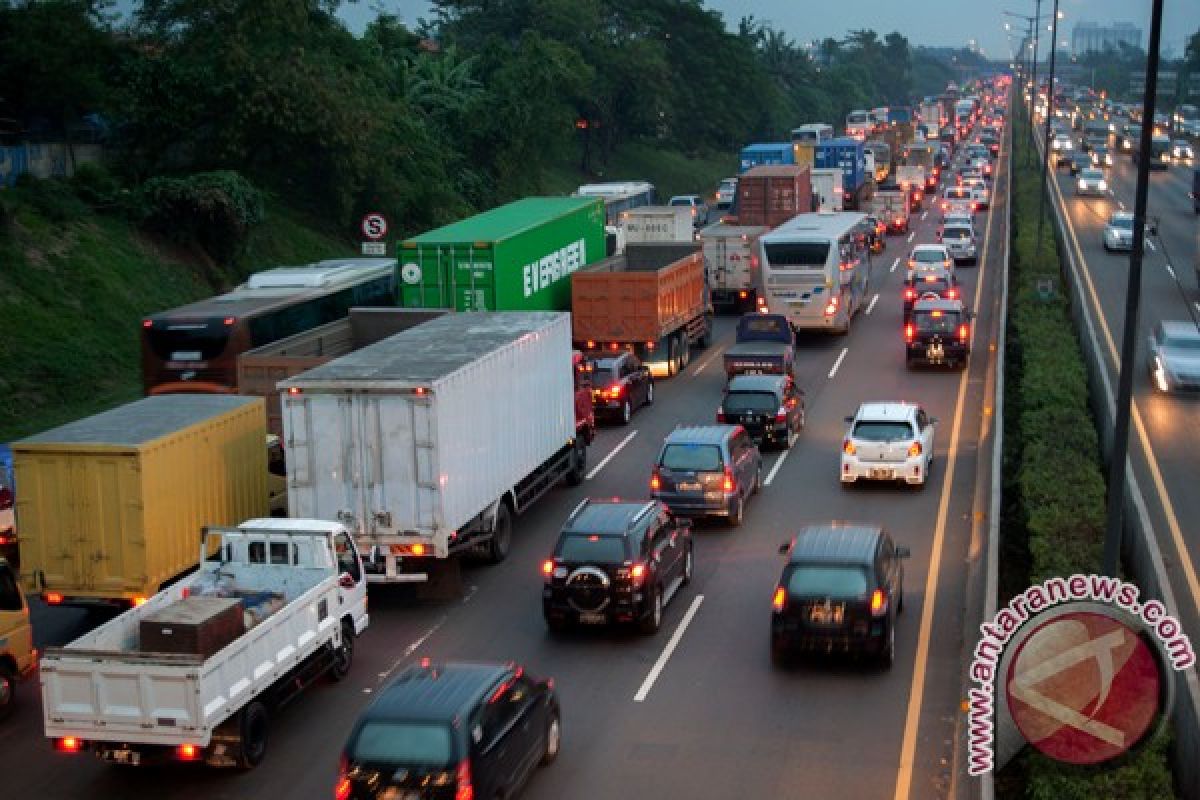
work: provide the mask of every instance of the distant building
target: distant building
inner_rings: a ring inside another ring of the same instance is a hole
[[[1128,22],[1118,22],[1108,25],[1091,22],[1080,22],[1074,26],[1071,39],[1071,50],[1073,55],[1080,56],[1093,51],[1119,50],[1122,43],[1137,48],[1142,47],[1142,29]]]

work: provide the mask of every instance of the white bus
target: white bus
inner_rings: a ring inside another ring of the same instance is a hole
[[[814,145],[834,138],[834,130],[832,126],[824,123],[810,123],[791,130],[791,142],[801,144]]]
[[[862,140],[870,133],[873,127],[869,112],[865,110],[853,110],[847,116],[845,122],[845,128],[846,136]]]
[[[617,226],[621,212],[636,208],[656,204],[656,191],[654,185],[645,181],[623,181],[582,185],[575,192],[575,196],[596,197],[604,198],[606,213],[606,225]]]
[[[759,310],[785,315],[796,331],[824,331],[844,334],[849,332],[851,320],[865,302],[871,266],[868,239],[871,228],[864,214],[852,212],[819,212],[799,215],[759,239],[762,288]]]

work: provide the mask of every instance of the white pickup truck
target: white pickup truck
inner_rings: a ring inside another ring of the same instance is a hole
[[[275,710],[325,674],[336,680],[346,677],[353,661],[354,639],[367,628],[366,582],[362,564],[349,532],[340,523],[302,519],[254,519],[234,528],[205,528],[199,571],[64,647],[48,648],[41,664],[45,733],[63,753],[90,750],[105,761],[133,765],[164,761],[203,761],[213,766],[255,767],[266,755],[270,719]],[[237,629],[245,631],[207,657],[185,652],[153,652],[142,648],[145,626],[194,597],[236,598]]]

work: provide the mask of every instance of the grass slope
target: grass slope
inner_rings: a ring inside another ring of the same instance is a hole
[[[245,254],[233,265],[222,267],[208,263],[195,252],[147,239],[124,220],[83,210],[68,221],[54,221],[20,189],[4,191],[2,199],[10,210],[9,224],[0,231],[0,372],[0,442],[6,442],[137,398],[141,394],[138,322],[143,315],[198,299],[228,288],[254,269],[353,253],[350,243],[340,242],[277,203],[269,203],[267,220],[253,233]]]
[[[660,202],[664,203],[674,194],[699,194],[710,200],[720,179],[736,175],[737,169],[736,153],[720,153],[689,157],[677,151],[665,150],[649,142],[631,142],[623,145],[614,153],[608,164],[590,174],[579,169],[577,162],[548,169],[545,174],[546,191],[552,193],[568,193],[585,183],[634,180],[646,180],[655,185]]]

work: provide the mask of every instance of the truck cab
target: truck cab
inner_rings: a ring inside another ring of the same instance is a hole
[[[33,647],[32,632],[29,615],[29,609],[17,580],[15,569],[4,559],[0,557],[0,721],[9,715],[15,705],[17,682],[32,673],[36,663],[36,652]]]
[[[738,324],[735,344],[729,347],[724,354],[724,365],[726,374],[729,378],[744,374],[782,374],[794,376],[794,333],[786,316],[781,314],[754,313],[743,314]]]

